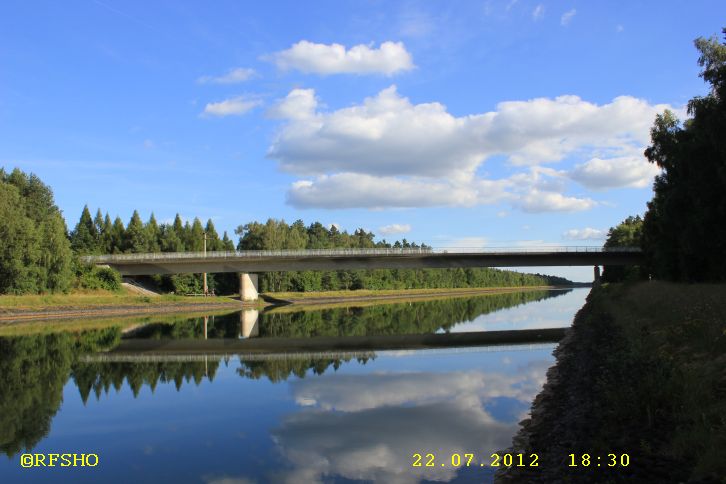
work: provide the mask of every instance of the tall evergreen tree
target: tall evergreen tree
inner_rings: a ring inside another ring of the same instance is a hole
[[[120,253],[124,251],[125,244],[126,232],[125,227],[120,217],[116,216],[114,220],[112,229],[111,234],[111,253]]]
[[[98,252],[98,232],[87,205],[85,205],[79,221],[70,235],[72,249],[77,253],[82,254],[92,254]]]
[[[163,224],[160,229],[161,250],[165,252],[184,252],[184,244],[174,227],[174,225]]]
[[[112,237],[113,235],[113,225],[111,221],[110,217],[108,213],[106,213],[103,219],[102,227],[100,231],[100,236],[99,247],[101,252],[105,254],[111,254],[113,251]]]
[[[195,218],[191,227],[189,231],[189,236],[187,250],[190,251],[200,252],[203,250],[204,236],[204,229],[199,218]]]
[[[212,220],[208,219],[207,223],[204,229],[207,237],[207,251],[216,251],[223,250],[222,243],[217,232]]]
[[[144,228],[146,241],[146,250],[149,252],[159,252],[161,249],[161,232],[154,215],[152,211],[149,220]]]
[[[148,245],[146,235],[142,221],[137,210],[134,210],[131,218],[126,228],[124,243],[124,252],[138,253],[147,252],[148,250]]]
[[[227,233],[225,230],[223,236],[221,243],[222,241],[222,249],[220,250],[230,251],[234,251],[235,249],[235,245],[233,241],[229,238]]]

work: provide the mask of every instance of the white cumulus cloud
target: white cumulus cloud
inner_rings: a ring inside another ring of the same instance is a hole
[[[378,228],[379,233],[383,235],[403,234],[407,233],[411,231],[411,224],[392,224],[384,226]]]
[[[595,206],[596,202],[589,198],[570,197],[556,192],[542,192],[536,189],[531,191],[515,202],[515,206],[519,207],[524,211],[530,213],[555,212],[571,212],[587,210]]]
[[[203,76],[197,79],[197,82],[201,84],[231,84],[244,82],[256,76],[256,70],[249,68],[235,68],[223,75],[219,76]]]
[[[408,52],[402,42],[393,42],[389,41],[381,43],[379,48],[362,44],[354,46],[349,49],[342,45],[335,43],[328,45],[303,40],[296,43],[288,49],[276,53],[270,56],[280,70],[297,70],[307,73],[313,73],[325,75],[334,74],[376,74],[391,75],[414,68],[412,55]]]
[[[352,208],[422,207],[433,206],[471,206],[504,202],[529,212],[587,210],[597,204],[591,198],[566,195],[567,183],[574,180],[588,187],[644,186],[641,177],[652,172],[648,166],[633,162],[629,157],[642,150],[649,140],[649,130],[655,115],[670,106],[657,105],[629,96],[619,96],[609,103],[597,105],[573,95],[498,103],[496,110],[457,117],[449,113],[443,104],[435,102],[415,104],[399,94],[395,86],[390,86],[359,104],[331,111],[322,109],[313,89],[295,89],[271,108],[267,114],[283,121],[268,150],[268,157],[277,160],[281,169],[306,178],[294,183],[288,193],[288,202],[299,207]],[[503,155],[511,168],[523,167],[507,178],[493,180],[479,176],[477,171],[488,158]],[[544,168],[542,164],[559,162],[566,159],[590,160],[568,172]],[[604,170],[610,166],[633,168],[634,178],[625,177],[622,171]]]
[[[576,165],[569,175],[572,179],[592,189],[598,190],[611,188],[624,187],[642,188],[650,185],[660,170],[655,164],[650,163],[642,156],[627,156],[607,159],[593,158],[585,163]]]
[[[570,229],[563,233],[563,238],[570,240],[601,240],[605,238],[607,232],[603,230],[588,227],[581,229]]]
[[[214,116],[221,117],[235,115],[242,115],[253,109],[261,104],[261,101],[257,99],[251,99],[245,96],[240,96],[228,99],[223,101],[207,104],[202,114],[206,116]]]

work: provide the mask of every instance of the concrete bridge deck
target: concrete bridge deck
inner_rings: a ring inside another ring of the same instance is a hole
[[[111,266],[125,276],[159,274],[236,272],[241,273],[255,273],[277,271],[368,269],[466,268],[471,267],[577,266],[616,265],[637,265],[643,262],[642,252],[636,248],[605,249],[598,247],[548,247],[540,249],[525,249],[509,248],[478,250],[446,249],[346,249],[247,251],[163,253],[103,255],[82,257],[84,261],[95,264]]]

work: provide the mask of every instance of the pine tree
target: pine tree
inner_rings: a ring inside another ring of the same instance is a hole
[[[87,205],[85,205],[78,223],[71,234],[71,247],[76,253],[83,254],[90,254],[98,252],[98,232]]]
[[[145,230],[145,237],[147,246],[146,250],[149,252],[159,252],[161,249],[161,232],[154,215],[152,211],[149,220],[144,228]]]
[[[116,215],[113,225],[111,233],[111,253],[120,253],[124,251],[126,232],[124,225],[120,217]]]
[[[207,238],[207,251],[215,251],[224,250],[222,246],[222,242],[219,238],[219,236],[211,219],[208,219],[207,223],[204,230],[206,234]]]
[[[143,224],[137,210],[134,211],[126,229],[124,241],[124,252],[137,253],[147,252],[148,246],[145,232]]]

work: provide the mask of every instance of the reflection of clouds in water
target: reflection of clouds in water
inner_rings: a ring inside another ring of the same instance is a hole
[[[353,412],[386,406],[420,404],[448,400],[479,402],[491,398],[505,396],[520,399],[530,399],[542,385],[549,362],[539,361],[527,364],[516,374],[506,374],[478,371],[464,371],[441,373],[418,372],[408,373],[376,373],[365,375],[335,375],[309,380],[298,380],[291,383],[291,389],[297,403],[304,406],[316,406],[324,410],[333,410],[345,412]]]
[[[556,297],[529,303],[524,305],[497,311],[493,313],[482,315],[469,322],[455,325],[450,331],[457,332],[514,329],[533,329],[553,327],[566,327],[571,325],[575,313],[584,305],[589,289],[575,289],[567,293]]]
[[[544,380],[549,361],[536,361],[524,366],[516,376],[479,371],[440,373],[382,373],[363,375],[333,375],[293,382],[290,387],[297,402],[307,407],[283,420],[281,426],[273,432],[274,439],[283,454],[295,467],[283,478],[288,482],[320,482],[327,476],[395,483],[415,483],[423,479],[447,482],[457,475],[449,460],[452,453],[471,453],[486,459],[492,452],[508,447],[516,431],[518,418],[504,422],[494,419],[486,407],[498,400],[509,399],[527,409]],[[434,453],[437,457],[436,467],[411,467],[413,453]],[[444,460],[450,464],[445,467],[439,467]]]

